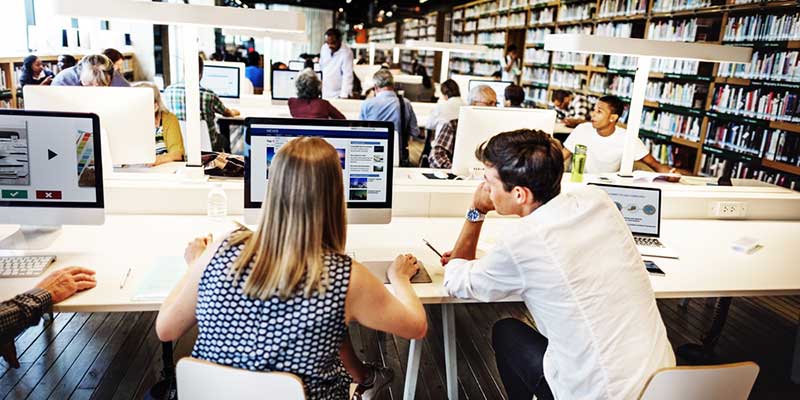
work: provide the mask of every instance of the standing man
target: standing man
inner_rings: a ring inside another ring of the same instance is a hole
[[[320,65],[322,69],[323,83],[322,96],[325,99],[336,98],[349,98],[352,92],[353,84],[353,55],[351,49],[346,45],[342,43],[342,34],[338,29],[332,28],[325,32],[325,42],[320,51]]]

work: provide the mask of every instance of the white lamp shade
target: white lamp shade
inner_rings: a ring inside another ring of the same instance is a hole
[[[712,44],[677,42],[629,38],[623,38],[578,34],[552,34],[545,36],[544,49],[548,51],[558,51],[597,54],[679,59],[713,62],[747,63],[751,61],[752,48]]]

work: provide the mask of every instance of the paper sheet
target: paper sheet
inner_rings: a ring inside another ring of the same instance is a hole
[[[181,256],[158,257],[143,279],[141,280],[132,297],[132,301],[157,301],[165,299],[174,286],[176,285],[188,268],[185,261]]]

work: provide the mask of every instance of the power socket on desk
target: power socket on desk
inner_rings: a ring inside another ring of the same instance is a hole
[[[745,217],[747,213],[747,204],[743,202],[722,201],[724,202],[715,202],[709,203],[709,209],[708,214],[709,216],[723,219],[740,219]]]

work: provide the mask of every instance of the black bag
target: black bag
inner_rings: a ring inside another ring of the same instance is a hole
[[[400,156],[399,165],[401,167],[411,167],[408,148],[410,127],[407,126],[405,103],[403,96],[397,93],[398,102],[399,101],[401,125],[400,132],[398,132],[399,138],[399,158]]]
[[[236,177],[243,178],[245,168],[244,157],[240,155],[235,155],[227,153],[217,152],[204,152],[201,153],[201,162],[203,166],[205,175],[221,177]]]

